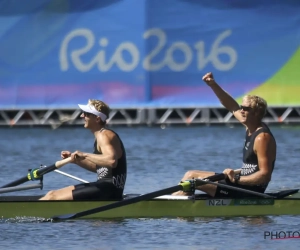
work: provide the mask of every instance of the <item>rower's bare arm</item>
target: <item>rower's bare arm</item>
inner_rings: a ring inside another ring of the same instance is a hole
[[[272,170],[272,164],[276,158],[276,144],[274,138],[268,133],[260,133],[255,140],[254,145],[254,151],[257,155],[259,168],[263,179],[263,176],[267,182],[271,180]]]
[[[96,172],[96,168],[97,169],[95,164],[87,160],[83,157],[84,155],[84,153],[79,151],[76,151],[72,153],[69,151],[62,151],[61,153],[61,157],[64,159],[71,157],[71,159],[70,163],[74,163],[75,164],[92,172]]]
[[[228,110],[233,113],[237,120],[241,121],[242,120],[242,116],[240,110],[239,104],[237,103],[233,97],[217,84],[214,78],[212,72],[205,74],[202,79],[208,86],[210,86],[213,91],[218,98],[221,104]]]
[[[270,134],[266,133],[260,133],[256,138],[254,144],[254,151],[257,155],[258,161],[259,171],[251,175],[247,176],[242,176],[239,181],[239,184],[248,185],[258,185],[267,183],[271,180],[272,170],[272,164],[275,159],[276,155],[276,146],[275,142],[273,138]]]
[[[96,172],[97,168],[96,164],[90,161],[85,158],[80,158],[75,160],[75,164],[76,164],[81,167],[92,172]]]
[[[117,166],[118,160],[122,155],[122,151],[120,143],[120,141],[116,135],[116,134],[111,131],[107,130],[102,132],[102,133],[97,135],[98,149],[98,150],[102,152],[102,154],[92,154],[86,153],[85,155],[85,159],[93,163],[98,166],[100,166],[114,168]]]

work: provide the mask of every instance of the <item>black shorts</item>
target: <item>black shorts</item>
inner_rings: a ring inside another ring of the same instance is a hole
[[[257,196],[242,192],[235,190],[230,189],[218,186],[217,187],[216,193],[214,197],[219,198],[238,198],[253,197],[257,197]],[[218,182],[218,183],[240,188],[246,189],[252,191],[262,193],[264,193],[265,190],[266,189],[260,186],[251,186],[235,184],[229,181],[231,180],[227,179],[226,180],[222,180]]]
[[[111,180],[100,180],[96,182],[87,183],[76,185],[74,190],[72,191],[73,199],[74,200],[119,200],[123,198],[123,189],[120,189],[115,186]]]

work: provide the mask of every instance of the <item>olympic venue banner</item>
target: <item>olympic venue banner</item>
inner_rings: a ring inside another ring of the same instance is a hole
[[[221,106],[211,90],[201,79],[206,72],[213,72],[217,82],[238,101],[246,94],[254,94],[263,96],[270,106],[300,105],[300,72],[299,68],[300,58],[300,2],[296,0],[254,0],[250,1],[230,0],[96,0],[32,0],[28,1],[12,0],[0,0],[0,108],[76,108],[78,103],[85,103],[90,99],[100,99],[106,102],[112,107],[166,107]]]

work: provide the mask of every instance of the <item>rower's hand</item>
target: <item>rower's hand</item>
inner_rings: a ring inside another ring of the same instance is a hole
[[[235,174],[233,169],[226,169],[223,171],[223,175],[224,173],[230,181],[230,182],[234,183],[236,181],[234,180]]]
[[[65,159],[71,156],[71,152],[69,151],[62,151],[61,154],[61,158],[64,159]]]
[[[86,155],[87,154],[83,152],[76,150],[78,151],[76,151],[73,153],[71,155],[72,162],[76,162],[77,160],[81,160],[85,159]]]
[[[210,72],[206,74],[202,77],[202,79],[208,86],[212,86],[210,85],[215,84],[215,81],[212,73]]]

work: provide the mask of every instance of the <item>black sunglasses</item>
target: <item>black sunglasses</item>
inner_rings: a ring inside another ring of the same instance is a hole
[[[251,108],[253,107],[248,106],[244,106],[240,105],[240,109],[245,111],[248,112],[253,109]]]
[[[86,112],[81,112],[83,113],[85,117],[89,117],[89,116],[94,114]]]

